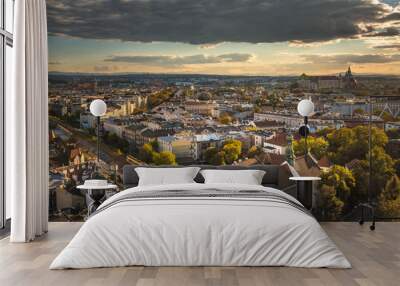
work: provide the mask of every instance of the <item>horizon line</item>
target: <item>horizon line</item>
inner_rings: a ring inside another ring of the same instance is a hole
[[[48,74],[51,75],[62,75],[60,74],[69,75],[84,75],[89,76],[87,75],[98,76],[113,76],[136,75],[169,75],[174,76],[178,75],[193,76],[215,76],[238,77],[299,77],[303,74],[310,76],[329,76],[341,74],[341,73],[316,74],[301,73],[297,74],[266,75],[256,74],[225,74],[203,73],[168,73],[146,72],[134,72],[112,73],[90,72],[71,72],[53,71],[49,71]],[[353,75],[362,76],[379,76],[396,77],[400,77],[400,74],[373,73],[359,73],[353,72]]]

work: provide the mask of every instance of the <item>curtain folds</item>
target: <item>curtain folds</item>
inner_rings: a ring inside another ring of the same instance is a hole
[[[7,109],[6,114],[6,187],[11,188],[11,233],[10,242],[26,242],[30,241],[46,232],[48,227],[48,56],[46,10],[45,0],[21,0],[15,2],[15,25],[14,52],[15,64],[13,76],[14,95],[6,100]]]

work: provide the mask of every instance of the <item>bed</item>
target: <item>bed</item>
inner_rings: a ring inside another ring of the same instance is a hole
[[[276,266],[311,267],[350,268],[350,264],[343,254],[331,240],[311,214],[292,196],[272,186],[239,184],[201,183],[194,182],[182,184],[165,184],[146,186],[133,186],[108,199],[98,209],[84,224],[73,239],[51,264],[50,269],[109,267],[140,265],[149,266]],[[132,176],[133,167],[128,170],[130,180],[124,178],[125,183],[131,183],[138,179]],[[275,179],[279,181],[279,170]]]

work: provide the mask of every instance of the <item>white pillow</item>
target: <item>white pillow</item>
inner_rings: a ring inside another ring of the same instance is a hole
[[[176,184],[195,183],[194,179],[201,168],[197,167],[173,168],[154,168],[138,167],[134,169],[138,175],[139,179],[138,186],[159,185],[172,184]]]
[[[266,172],[261,170],[213,170],[203,170],[200,172],[204,178],[206,184],[215,183],[230,183],[239,184],[258,185],[262,185],[262,180]]]

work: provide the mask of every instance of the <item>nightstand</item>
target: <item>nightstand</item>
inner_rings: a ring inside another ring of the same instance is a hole
[[[87,217],[89,217],[101,204],[103,202],[108,198],[115,194],[116,193],[118,188],[117,185],[112,184],[108,184],[103,186],[91,186],[86,184],[82,185],[77,186],[77,188],[86,192],[86,200],[88,212]]]
[[[296,181],[297,185],[296,197],[298,201],[300,201],[304,206],[306,208],[311,211],[313,204],[313,182],[315,181],[319,181],[322,179],[319,177],[304,177],[298,176],[300,177],[290,177],[289,180]]]

